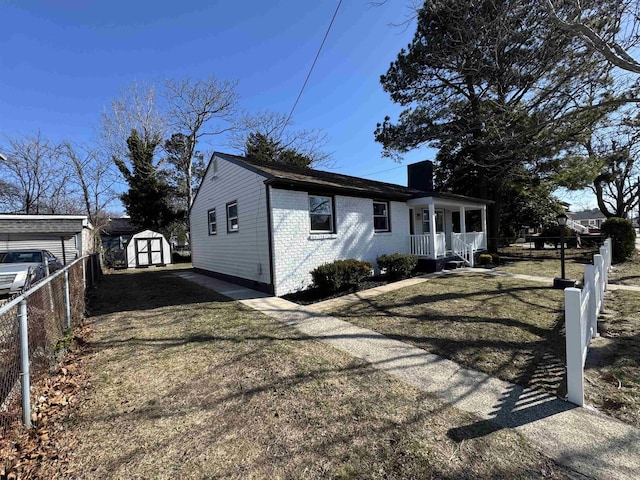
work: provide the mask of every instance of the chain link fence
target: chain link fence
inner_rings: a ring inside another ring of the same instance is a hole
[[[99,255],[91,255],[82,258],[43,280],[21,295],[9,299],[0,309],[0,435],[4,434],[22,415],[24,425],[30,426],[29,413],[30,409],[29,386],[31,382],[43,377],[54,369],[59,360],[60,344],[67,330],[80,324],[84,316],[86,291],[97,283],[101,274]]]

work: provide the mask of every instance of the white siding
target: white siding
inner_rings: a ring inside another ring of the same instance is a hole
[[[62,238],[64,238],[64,257],[66,257],[66,262],[70,263],[79,257],[82,247],[79,243],[79,235],[73,236],[67,235],[63,237],[44,234],[31,234],[27,233],[23,234],[15,233],[9,234],[0,234],[0,251],[26,249],[43,249],[48,250],[52,253],[62,262],[63,258]]]
[[[409,253],[409,208],[405,202],[390,202],[390,212],[391,232],[374,233],[373,218],[373,199],[342,196],[335,196],[336,234],[311,234],[307,193],[278,189],[271,189],[271,198],[274,259],[275,294],[279,296],[308,287],[311,283],[310,271],[319,265],[338,259],[353,258],[370,262],[377,269],[376,257],[385,253]]]
[[[212,165],[203,181],[190,213],[192,261],[194,267],[263,283],[270,284],[268,236],[265,177],[220,158],[216,158],[217,169]],[[237,200],[238,209],[238,232],[227,233],[227,223],[226,204]],[[217,235],[208,235],[207,211],[216,208]]]

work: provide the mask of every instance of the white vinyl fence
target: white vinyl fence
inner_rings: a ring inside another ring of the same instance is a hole
[[[612,250],[611,239],[607,239],[600,249],[600,254],[594,255],[593,265],[585,265],[584,285],[582,289],[574,288],[565,289],[565,318],[566,340],[567,385],[569,401],[580,406],[584,406],[584,366],[591,339],[598,336],[597,327],[597,320],[598,314],[604,311],[603,295],[608,283],[608,273],[611,266],[611,260]]]

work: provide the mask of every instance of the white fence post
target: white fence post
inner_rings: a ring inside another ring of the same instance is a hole
[[[604,259],[602,255],[594,255],[594,265],[598,272],[600,277],[600,281],[596,283],[596,288],[598,292],[598,299],[600,306],[599,313],[605,313],[604,302],[604,292],[606,288],[606,282],[605,263]]]
[[[64,274],[64,283],[65,305],[66,327],[70,329],[71,323],[70,295],[69,272],[67,268]]]
[[[597,329],[598,301],[598,293],[597,295],[598,288],[596,284],[596,268],[592,265],[585,265],[585,280],[583,288],[589,292],[588,305],[588,309],[586,313],[588,325],[591,330],[591,338],[595,338],[599,336]]]
[[[21,390],[21,396],[23,419],[23,425],[27,428],[31,428],[30,393],[30,379],[29,356],[28,324],[27,303],[24,299],[19,303],[18,310],[19,336],[20,340],[20,368]]]
[[[584,406],[583,352],[583,338],[581,324],[581,291],[576,288],[565,288],[565,317],[567,380],[568,400],[573,403],[579,406]]]

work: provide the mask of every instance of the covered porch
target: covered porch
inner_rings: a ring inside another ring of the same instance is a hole
[[[420,258],[434,260],[450,258],[459,259],[469,266],[473,266],[475,252],[487,250],[487,205],[481,200],[450,194],[437,194],[437,196],[422,197],[409,200],[408,204],[410,209],[410,252]]]

